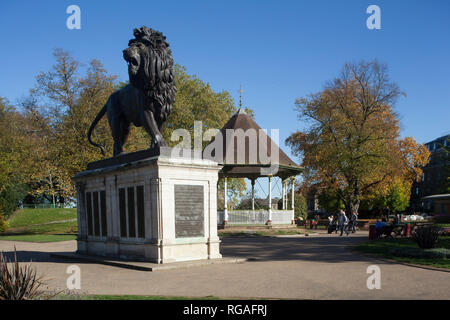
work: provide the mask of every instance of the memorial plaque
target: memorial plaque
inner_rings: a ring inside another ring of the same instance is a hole
[[[203,186],[193,185],[175,185],[175,228],[176,238],[195,237],[204,237],[204,190]]]

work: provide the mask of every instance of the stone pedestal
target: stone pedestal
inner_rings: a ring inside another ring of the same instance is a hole
[[[78,212],[78,253],[86,254],[163,263],[204,259],[214,259],[221,258],[217,233],[217,189],[218,171],[222,168],[216,163],[209,160],[201,159],[201,155],[189,150],[181,152],[171,148],[160,148],[160,150],[147,150],[90,163],[87,170],[78,174],[74,178],[77,186]]]

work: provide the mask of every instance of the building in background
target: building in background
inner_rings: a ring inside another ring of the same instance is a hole
[[[432,208],[432,212],[431,213],[435,215],[449,215],[450,213],[450,194],[436,194],[438,195],[434,195],[428,196],[423,198],[423,200],[426,204],[431,203]]]
[[[429,162],[423,169],[422,179],[419,181],[414,183],[412,187],[410,204],[413,211],[418,212],[422,211],[429,212],[435,212],[434,203],[436,198],[430,196],[445,193],[442,189],[449,176],[450,156],[446,150],[449,150],[450,146],[450,134],[438,138],[425,144],[430,152],[431,153]]]

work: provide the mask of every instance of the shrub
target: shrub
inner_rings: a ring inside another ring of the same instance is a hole
[[[2,214],[0,214],[0,233],[5,231],[7,230],[9,226],[8,227],[8,223]]]
[[[45,293],[40,288],[44,283],[41,277],[38,277],[35,270],[30,264],[24,265],[18,265],[16,250],[14,248],[14,262],[13,260],[10,267],[8,267],[9,260],[0,252],[0,300],[30,300],[36,298]]]
[[[433,226],[425,226],[421,227],[418,227],[414,232],[412,236],[413,240],[417,243],[419,247],[423,249],[427,249],[434,248],[437,244],[439,233],[439,229]]]
[[[0,194],[0,213],[7,217],[8,217],[18,208],[18,204],[19,200],[23,198],[26,193],[23,185],[19,184],[15,184],[11,186],[7,186]]]

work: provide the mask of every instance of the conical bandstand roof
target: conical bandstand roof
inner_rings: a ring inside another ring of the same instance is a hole
[[[223,143],[223,157],[213,159],[219,162],[223,167],[220,173],[221,176],[232,177],[243,177],[251,179],[271,175],[280,177],[284,179],[300,174],[304,169],[290,159],[256,122],[240,108],[229,120],[220,131]],[[236,137],[234,137],[234,144],[232,141],[233,137],[231,133],[240,131],[245,135],[245,144]],[[206,150],[214,143],[217,137],[204,149]]]

